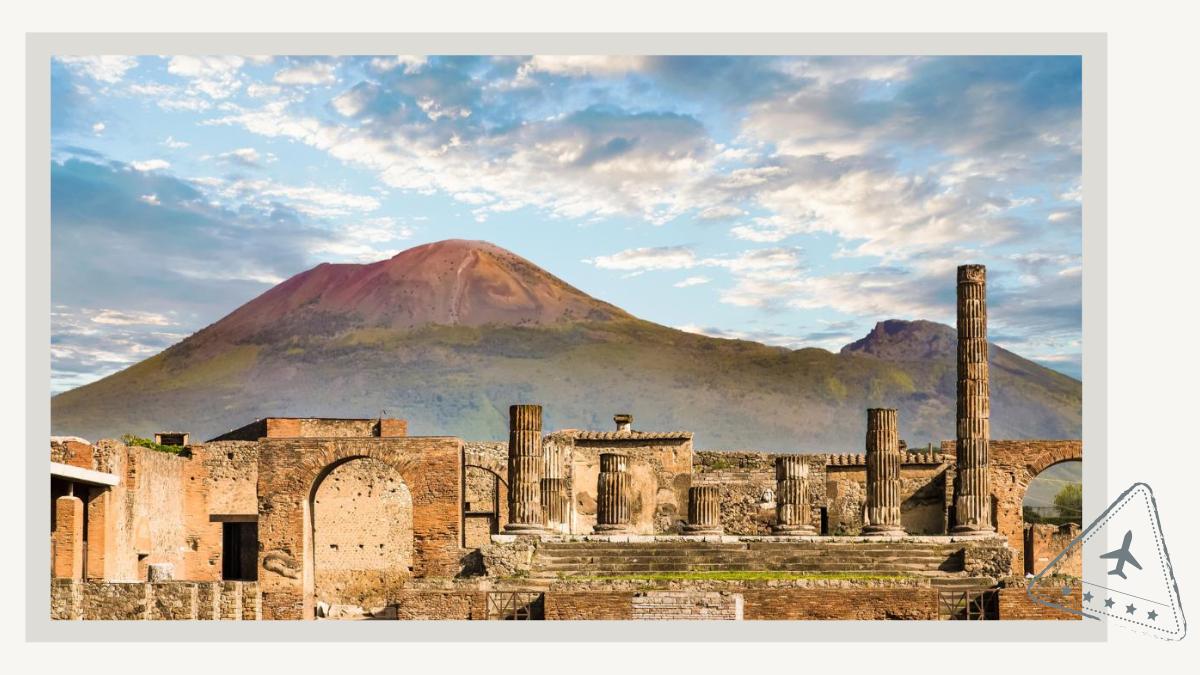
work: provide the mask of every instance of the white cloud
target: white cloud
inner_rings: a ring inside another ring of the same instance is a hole
[[[152,194],[145,194],[140,196],[139,200],[145,203],[156,206],[161,205],[161,203],[156,194],[150,193]]]
[[[241,56],[225,56],[175,56],[170,59],[167,70],[171,74],[186,78],[190,81],[189,86],[213,99],[226,99],[242,86],[238,74],[245,61]]]
[[[181,149],[189,147],[190,143],[177,140],[172,136],[168,136],[161,144],[171,149]]]
[[[684,269],[694,267],[697,262],[694,252],[686,247],[648,247],[644,248],[629,249],[607,256],[600,256],[586,261],[601,269],[642,272],[642,271]]]
[[[151,312],[108,309],[103,309],[90,316],[90,320],[96,323],[110,325],[143,325],[166,326],[174,325],[175,321],[163,314]]]
[[[58,57],[58,60],[73,70],[84,74],[97,81],[109,84],[120,82],[126,72],[138,65],[138,60],[134,56],[114,55],[101,55],[99,56],[66,56]]]
[[[128,164],[137,171],[144,172],[157,171],[166,169],[170,167],[170,163],[161,159],[152,159],[141,161],[133,161]]]
[[[530,58],[518,71],[518,79],[529,73],[538,72],[572,76],[587,75],[615,75],[643,69],[648,62],[648,57],[643,56],[609,55],[537,55]]]
[[[745,211],[735,206],[729,205],[716,205],[702,210],[697,216],[700,220],[722,220],[739,217],[745,215]]]
[[[217,158],[222,161],[248,167],[258,167],[265,163],[270,163],[276,161],[277,157],[271,153],[264,154],[251,147],[240,148],[224,153],[219,154]]]
[[[97,122],[92,125],[92,130],[96,135],[100,135],[105,130],[106,126],[104,122]]]
[[[336,76],[333,64],[325,62],[317,62],[304,65],[295,66],[277,71],[274,76],[274,81],[279,84],[288,85],[327,85],[336,82]]]
[[[706,284],[712,280],[707,277],[703,276],[690,276],[672,285],[677,288],[684,288]]]
[[[364,87],[356,87],[342,93],[332,100],[332,104],[335,110],[344,117],[353,117],[362,111],[371,99],[373,92],[370,88]]]
[[[291,186],[264,179],[239,179],[227,182],[223,181],[217,186],[218,193],[228,199],[256,205],[262,208],[268,208],[272,202],[279,202],[308,216],[320,218],[344,217],[355,213],[367,213],[379,209],[380,203],[375,197],[312,186]]]
[[[273,85],[267,85],[259,83],[253,83],[247,86],[246,91],[247,95],[253,98],[261,98],[278,96],[282,91],[281,87]]]
[[[370,64],[371,68],[380,72],[385,72],[393,70],[397,68],[402,68],[405,74],[413,74],[420,71],[427,64],[427,57],[423,56],[400,55],[388,57],[376,57],[370,60]]]

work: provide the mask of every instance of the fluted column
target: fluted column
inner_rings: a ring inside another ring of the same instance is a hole
[[[957,325],[958,333],[957,378],[956,471],[954,496],[955,534],[986,534],[994,531],[991,517],[988,455],[990,406],[988,360],[986,292],[986,268],[981,265],[962,265],[957,269]]]
[[[562,530],[568,516],[567,482],[564,476],[564,456],[562,444],[552,438],[543,444],[543,469],[541,483],[541,499],[544,524],[551,530]]]
[[[869,409],[866,414],[868,418],[866,440],[866,515],[862,534],[898,536],[905,534],[901,524],[900,469],[901,460],[897,424],[897,411],[893,409]]]
[[[688,522],[683,529],[684,533],[690,535],[721,535],[723,531],[720,519],[720,499],[719,488],[715,486],[691,486],[688,493]]]
[[[510,427],[508,469],[508,488],[509,520],[504,531],[511,534],[544,532],[541,496],[541,481],[544,461],[542,447],[542,409],[540,405],[519,404],[510,406]]]
[[[776,494],[777,514],[777,522],[773,527],[773,533],[781,535],[810,535],[818,533],[812,523],[812,514],[808,498],[808,464],[802,456],[792,455],[777,456],[775,464],[777,484]]]
[[[602,453],[600,457],[600,468],[597,485],[597,522],[594,528],[595,533],[612,534],[629,532],[631,523],[629,497],[630,485],[628,470],[628,457],[622,454],[612,453]]]

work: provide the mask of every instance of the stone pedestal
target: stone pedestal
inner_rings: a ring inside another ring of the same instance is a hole
[[[542,508],[541,485],[544,461],[542,446],[542,409],[540,405],[519,404],[510,406],[510,433],[508,453],[508,490],[509,520],[504,529],[506,534],[541,533],[545,531]]]
[[[903,536],[905,532],[901,524],[900,471],[901,458],[897,425],[897,411],[893,409],[869,409],[866,439],[866,488],[867,496],[863,531],[863,535]]]
[[[600,457],[600,468],[597,485],[597,522],[593,530],[599,534],[616,534],[629,533],[631,520],[629,499],[630,495],[630,481],[628,471],[628,456],[615,453],[602,453]]]
[[[958,331],[957,376],[956,473],[954,485],[954,508],[955,524],[951,533],[962,535],[976,534],[985,535],[995,532],[991,514],[988,456],[990,405],[988,362],[986,288],[986,268],[981,265],[962,265],[957,270],[957,327]]]
[[[702,536],[708,535],[717,536],[724,534],[720,519],[720,499],[719,488],[715,486],[694,486],[689,488],[688,497],[688,522],[683,529],[683,533],[687,535]]]
[[[773,533],[779,535],[813,535],[818,533],[812,523],[812,512],[808,497],[808,476],[809,468],[807,462],[800,456],[785,455],[777,457],[775,462],[777,483],[776,492],[777,522],[772,529]]]

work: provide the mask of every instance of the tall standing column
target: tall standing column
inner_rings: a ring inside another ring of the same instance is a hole
[[[867,493],[866,512],[863,534],[874,535],[901,536],[905,533],[901,523],[900,498],[900,468],[901,460],[897,424],[897,411],[893,409],[869,409],[866,439],[866,489]]]
[[[990,405],[988,359],[986,292],[986,268],[981,265],[961,265],[957,271],[957,326],[958,332],[957,377],[956,470],[954,497],[955,534],[986,534],[995,531],[991,519],[988,455]]]
[[[812,535],[817,533],[812,523],[812,513],[808,497],[808,464],[802,456],[792,455],[777,456],[775,463],[777,484],[776,494],[777,522],[773,527],[773,533],[779,535]]]
[[[541,481],[544,461],[542,447],[542,409],[541,405],[519,404],[510,406],[510,432],[508,454],[509,481],[508,486],[509,521],[504,528],[508,534],[539,533],[544,531],[541,497]]]
[[[600,468],[597,485],[597,522],[594,528],[595,533],[610,534],[626,533],[630,531],[630,519],[628,459],[626,455],[614,453],[602,453],[600,457]]]
[[[688,522],[683,529],[684,533],[690,535],[721,535],[723,531],[720,519],[720,498],[718,486],[691,486],[688,493]]]

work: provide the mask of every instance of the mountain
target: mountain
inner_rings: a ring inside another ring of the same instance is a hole
[[[546,428],[609,428],[615,412],[633,412],[635,429],[695,431],[697,448],[854,452],[862,449],[866,407],[899,407],[901,436],[914,446],[954,437],[955,329],[926,321],[887,321],[837,354],[813,348],[795,350],[692,334],[645,321],[591,297],[513,253],[485,242],[451,240],[420,246],[373,264],[323,264],[292,277],[164,352],[103,379],[52,398],[52,433],[97,438],[178,428],[204,439],[264,416],[373,417],[383,412],[408,419],[410,433],[482,439],[507,438],[507,406],[517,401],[544,404]],[[992,431],[995,438],[1078,438],[1081,425],[1081,383],[992,345]]]

